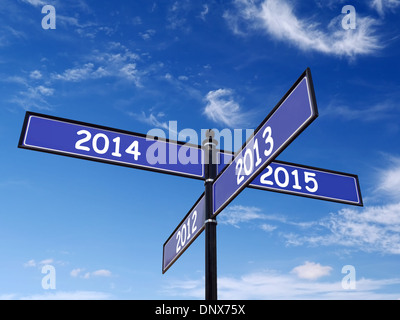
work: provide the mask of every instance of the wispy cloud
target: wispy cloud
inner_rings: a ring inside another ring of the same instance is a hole
[[[400,1],[398,0],[371,0],[370,3],[371,7],[372,7],[382,16],[384,16],[386,11],[395,11],[393,10],[400,6]]]
[[[246,120],[248,113],[243,112],[239,104],[235,99],[233,89],[218,89],[213,91],[209,91],[205,98],[207,104],[204,109],[204,114],[211,120],[221,125],[226,125],[232,128],[243,126],[243,125]]]
[[[116,81],[116,83],[138,88],[142,88],[142,78],[146,76],[147,72],[146,67],[140,68],[141,57],[119,42],[109,42],[104,50],[96,49],[87,54],[81,56],[73,63],[73,67],[66,67],[61,71],[55,71],[44,69],[35,69],[29,72],[23,71],[20,75],[16,75],[3,78],[0,81],[17,87],[10,91],[14,94],[7,101],[26,110],[49,110],[53,109],[52,101],[58,91],[63,91],[62,82],[77,83],[107,79],[111,79]]]
[[[137,87],[141,87],[140,77],[140,73],[137,67],[137,61],[140,59],[138,55],[132,52],[120,43],[111,43],[109,50],[106,52],[95,51],[86,58],[88,61],[77,67],[66,69],[65,72],[53,74],[52,78],[55,80],[60,80],[72,82],[78,82],[88,80],[99,79],[109,77],[119,78],[134,83]]]
[[[78,277],[85,279],[87,279],[95,277],[110,277],[112,276],[112,272],[106,269],[101,269],[90,272],[84,272],[85,269],[80,268],[76,268],[72,270],[71,269],[70,275],[75,278]]]
[[[191,6],[189,1],[187,0],[179,0],[181,1],[176,1],[169,7],[167,15],[167,28],[174,30],[180,30],[185,32],[189,32],[191,30],[190,26],[191,25],[187,23],[187,16]]]
[[[326,299],[353,299],[358,300],[399,299],[399,293],[382,293],[382,291],[387,289],[391,286],[400,284],[400,279],[396,278],[380,279],[368,279],[364,278],[358,279],[356,289],[352,290],[346,290],[342,288],[341,282],[343,275],[339,271],[337,274],[337,280],[329,281],[314,281],[318,279],[303,279],[292,273],[288,274],[272,270],[261,271],[245,274],[239,277],[221,276],[218,280],[218,298],[224,300],[244,300],[261,299],[265,300],[276,299],[315,299],[319,300]],[[182,296],[200,299],[204,297],[204,279],[190,280],[179,280],[175,279],[162,288],[163,293],[172,297]],[[329,266],[321,266],[324,270],[322,273],[326,276]],[[318,267],[319,263],[313,263]]]
[[[219,216],[219,223],[233,226],[237,228],[246,223],[252,222],[256,222],[262,230],[267,231],[273,231],[278,227],[268,224],[264,223],[260,223],[260,221],[266,221],[264,220],[279,222],[283,222],[287,220],[284,217],[276,215],[271,215],[263,214],[261,209],[256,207],[252,207],[239,205],[234,205],[226,208]]]
[[[378,252],[384,254],[400,254],[400,203],[393,203],[380,206],[369,206],[363,209],[342,209],[337,213],[333,213],[317,222],[318,228],[308,229],[309,232],[298,233],[294,232],[282,234],[286,241],[287,245],[291,245],[298,246],[302,245],[317,246],[341,246],[366,252]]]
[[[345,120],[358,120],[368,122],[379,121],[383,119],[390,119],[394,115],[399,113],[397,108],[398,104],[393,101],[387,100],[378,103],[360,107],[354,105],[350,106],[345,103],[335,102],[331,102],[328,106],[324,111],[324,116],[337,117],[341,118]]]
[[[233,11],[226,12],[224,16],[235,33],[244,35],[246,30],[262,30],[275,39],[294,45],[302,50],[307,51],[311,50],[331,55],[353,57],[360,55],[372,54],[383,48],[378,35],[377,37],[375,28],[380,22],[370,17],[364,17],[358,14],[357,19],[357,28],[354,30],[345,30],[340,26],[342,16],[338,16],[332,19],[328,25],[324,29],[318,21],[312,21],[309,17],[305,18],[296,15],[294,6],[291,2],[284,0],[263,0],[260,5],[251,0],[235,0],[236,9]]]
[[[261,219],[265,219],[265,215],[261,214],[261,209],[254,207],[248,207],[239,205],[235,205],[225,209],[219,216],[219,222],[222,224],[226,224],[231,225],[239,229],[239,224],[255,220]]]
[[[112,299],[111,294],[105,292],[93,291],[53,291],[55,292],[50,292],[35,294],[28,296],[15,296],[17,295],[12,296],[12,300],[103,300]]]
[[[206,4],[204,4],[203,7],[203,9],[200,14],[200,18],[204,21],[206,20],[206,17],[209,12],[209,6]]]
[[[161,118],[165,117],[165,113],[159,112],[156,114],[150,112],[150,114],[146,114],[143,110],[141,113],[127,112],[128,115],[136,119],[137,120],[142,122],[148,124],[153,127],[162,128],[167,130],[169,129],[169,125],[166,121],[162,121]]]
[[[380,205],[369,205],[363,208],[345,208],[336,213],[332,213],[325,217],[304,226],[302,232],[293,232],[282,234],[286,240],[287,245],[331,246],[336,245],[366,252],[378,252],[384,254],[392,254],[396,255],[400,254],[400,197],[398,191],[400,187],[400,158],[391,156],[390,163],[387,167],[377,170],[379,178],[377,179],[375,195],[376,200],[384,199],[384,204]],[[306,234],[304,230],[310,230]]]
[[[400,200],[400,192],[399,194],[400,186],[400,157],[391,156],[389,155],[385,155],[388,159],[389,164],[386,168],[378,170],[379,174],[378,175],[378,181],[377,192],[382,195],[382,194],[389,195],[393,199]]]
[[[29,4],[36,7],[40,6],[44,6],[44,5],[48,4],[48,2],[43,0],[22,0],[22,2]]]
[[[52,258],[48,258],[40,261],[36,261],[35,259],[32,259],[24,263],[24,267],[29,268],[36,267],[40,268],[46,265],[63,265],[66,263],[62,261],[56,261]]]
[[[19,106],[26,110],[30,109],[49,110],[51,109],[51,105],[48,101],[48,98],[54,95],[55,89],[47,85],[42,84],[38,85],[37,80],[41,80],[41,73],[36,70],[30,73],[29,78],[26,78],[18,76],[9,77],[3,81],[21,86],[24,88],[20,90],[10,99],[10,102]]]

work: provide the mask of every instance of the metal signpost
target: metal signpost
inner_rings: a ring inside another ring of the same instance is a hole
[[[84,159],[203,180],[205,185],[205,191],[196,202],[163,245],[162,273],[165,273],[205,229],[205,300],[217,300],[217,290],[216,216],[246,187],[360,206],[363,205],[358,179],[356,175],[274,160],[318,115],[310,69],[307,69],[259,126],[253,135],[236,154],[218,150],[213,130],[208,130],[202,146],[158,138],[127,131],[30,112],[26,114],[18,146],[22,148]]]

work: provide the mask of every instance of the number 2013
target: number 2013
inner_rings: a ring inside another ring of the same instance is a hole
[[[236,163],[237,181],[237,185],[241,184],[245,178],[244,175],[248,176],[252,174],[255,167],[259,166],[262,162],[262,158],[260,156],[258,139],[255,139],[253,146],[253,151],[251,147],[247,148],[243,157],[238,159]],[[272,128],[269,126],[264,129],[262,136],[262,138],[266,140],[264,142],[267,147],[264,151],[264,156],[268,157],[272,154],[274,147],[274,141],[272,135]]]

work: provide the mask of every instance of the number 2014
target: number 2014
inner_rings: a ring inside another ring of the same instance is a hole
[[[100,133],[97,134],[92,138],[92,134],[86,130],[81,130],[77,132],[77,136],[86,135],[82,139],[78,140],[75,145],[75,149],[80,150],[87,151],[91,151],[90,147],[84,144],[90,141],[92,139],[92,146],[93,150],[98,154],[102,155],[108,152],[110,147],[110,141],[106,134]],[[134,141],[125,151],[125,153],[134,155],[134,159],[136,162],[141,154],[139,151],[139,141]],[[117,137],[112,140],[114,143],[114,151],[112,152],[112,156],[117,157],[122,157],[122,154],[120,153],[121,137]],[[103,140],[103,144],[102,148],[99,147],[99,140]]]

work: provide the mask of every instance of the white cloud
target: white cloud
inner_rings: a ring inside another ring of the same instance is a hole
[[[156,33],[156,30],[152,29],[149,29],[144,32],[140,32],[139,34],[144,40],[148,40],[152,38]]]
[[[383,290],[387,289],[391,286],[400,284],[400,279],[396,278],[378,280],[361,278],[356,280],[356,290],[347,290],[343,289],[341,283],[344,274],[337,273],[337,279],[332,282],[322,281],[310,281],[306,279],[300,279],[296,276],[292,274],[286,274],[275,271],[267,270],[265,271],[245,274],[240,277],[234,277],[220,276],[218,279],[218,298],[222,300],[250,300],[259,299],[266,300],[281,299],[285,300],[302,299],[315,299],[319,300],[328,299],[353,299],[358,300],[399,299],[399,293],[382,293]],[[179,280],[173,279],[163,290],[164,294],[175,297],[180,296],[191,297],[198,299],[204,298],[204,279],[194,280]]]
[[[190,27],[187,21],[188,12],[190,11],[190,6],[191,8],[190,2],[187,0],[181,0],[179,1],[175,1],[172,6],[168,9],[167,18],[167,28],[174,30],[181,30],[185,32],[189,32],[190,31]]]
[[[133,112],[128,112],[127,114],[132,117],[144,123],[146,123],[154,127],[157,127],[169,130],[169,126],[167,122],[163,121],[162,122],[159,118],[165,117],[165,114],[161,112],[156,114],[151,113],[148,115],[143,111],[139,114],[137,114]]]
[[[231,225],[239,229],[239,224],[242,223],[257,219],[265,219],[264,215],[260,213],[262,211],[258,208],[254,207],[249,207],[238,205],[234,205],[226,208],[219,216],[219,223]]]
[[[75,269],[73,269],[70,273],[71,277],[78,277],[78,276],[83,270],[84,269],[77,268]]]
[[[213,121],[222,125],[226,125],[232,128],[238,126],[242,123],[243,119],[243,115],[241,113],[241,109],[238,103],[234,100],[233,93],[232,89],[219,89],[214,91],[210,91],[205,98],[207,104],[204,110],[204,114]]]
[[[321,264],[307,261],[302,265],[298,266],[292,269],[291,273],[295,274],[301,279],[315,280],[328,275],[332,272],[332,267],[328,266],[322,266]]]
[[[344,247],[354,250],[368,252],[377,252],[383,254],[400,255],[400,195],[398,191],[400,188],[400,158],[388,155],[384,155],[390,160],[390,165],[381,170],[377,170],[377,175],[375,189],[372,198],[376,201],[384,200],[382,205],[369,205],[362,208],[347,207],[335,213],[332,213],[318,220],[306,222],[295,222],[282,218],[280,222],[299,228],[299,231],[290,231],[281,232],[280,235],[284,237],[287,245],[292,246],[299,246],[303,245],[312,246],[327,246]]]
[[[46,99],[46,97],[52,96],[54,93],[54,89],[47,87],[41,85],[34,87],[26,83],[26,89],[18,92],[18,95],[13,97],[10,101],[20,106],[25,110],[29,109],[34,108],[41,110],[47,110],[51,109],[50,105]]]
[[[46,96],[50,96],[54,94],[54,89],[45,87],[41,85],[37,87],[36,88],[37,92],[38,92],[42,95]]]
[[[18,295],[14,294],[1,294],[0,297],[0,301],[7,300],[11,300],[16,299],[14,298]]]
[[[21,0],[24,2],[31,5],[36,7],[39,6],[43,6],[47,4],[48,4],[48,3],[42,0]]]
[[[234,32],[238,34],[244,34],[243,27],[243,23],[251,30],[262,30],[274,38],[294,45],[302,50],[307,51],[312,50],[332,55],[345,56],[352,58],[358,55],[371,54],[377,51],[382,47],[377,36],[376,37],[374,27],[379,21],[369,17],[362,17],[359,13],[357,16],[357,26],[355,30],[344,30],[340,23],[343,16],[338,16],[330,21],[327,27],[327,31],[323,30],[320,23],[310,20],[310,18],[303,18],[296,16],[294,7],[290,2],[283,0],[263,0],[260,6],[256,4],[251,0],[235,0],[236,8],[236,13],[228,12],[224,15]]]
[[[18,300],[105,300],[113,298],[109,293],[94,291],[55,291],[53,292],[47,292],[43,294],[36,294],[28,296],[23,296],[18,298]],[[17,297],[13,296],[13,300]]]
[[[390,157],[389,155],[390,166],[384,169],[378,170],[378,184],[377,191],[382,194],[383,193],[395,199],[400,200],[400,192],[399,194],[400,186],[400,157]]]
[[[266,223],[262,224],[261,223],[260,227],[263,231],[270,232],[275,231],[273,230],[277,229],[277,226],[269,225],[271,224],[264,224]]]
[[[88,79],[91,78],[95,78],[94,65],[93,63],[86,63],[81,67],[73,68],[65,70],[63,74],[59,74],[55,75],[55,79],[68,81],[75,82]]]
[[[237,228],[240,228],[240,224],[247,223],[252,222],[250,221],[265,220],[283,222],[287,222],[284,217],[276,215],[269,215],[263,214],[261,209],[256,207],[252,207],[239,205],[233,205],[229,206],[220,213],[218,217],[219,219],[219,223],[227,225],[231,225]],[[262,223],[258,227],[264,231],[270,232],[276,229],[277,227],[266,223]]]
[[[324,116],[335,117],[340,117],[346,120],[357,120],[366,122],[381,121],[384,119],[390,119],[397,115],[398,111],[397,103],[393,101],[387,100],[376,104],[372,104],[366,107],[358,108],[354,105],[350,106],[346,104],[338,102],[331,102],[328,106],[324,111]]]
[[[51,107],[48,101],[48,97],[53,96],[55,91],[56,90],[48,86],[52,83],[46,83],[46,85],[37,85],[38,79],[39,81],[42,77],[41,71],[35,70],[29,74],[29,77],[14,76],[6,78],[4,81],[22,86],[23,88],[16,93],[9,101],[21,107],[25,110],[29,109],[50,110]]]
[[[204,4],[203,7],[203,11],[201,11],[200,16],[200,17],[204,22],[206,19],[206,17],[209,12],[209,8],[207,4]]]
[[[52,264],[54,263],[54,259],[50,258],[49,259],[45,259],[39,262],[39,264],[44,265]]]
[[[370,0],[370,4],[382,17],[388,9],[393,11],[396,8],[400,6],[400,1],[398,0],[372,0],[371,2]]]
[[[94,277],[110,277],[112,276],[112,272],[106,269],[101,269],[94,271],[85,273],[81,276],[80,277],[84,279],[88,279]],[[70,273],[71,277],[78,277],[84,270],[85,269],[77,268],[75,269],[73,269]]]
[[[135,63],[131,63],[124,65],[120,70],[122,76],[127,79],[134,82],[137,87],[140,87],[141,85],[139,80],[138,71]]]
[[[35,267],[36,265],[36,263],[34,259],[29,260],[28,262],[24,263],[24,266],[27,267]]]
[[[30,78],[35,79],[41,79],[42,77],[42,75],[40,71],[39,70],[35,70],[30,73]]]
[[[318,225],[323,228],[316,228],[305,235],[301,235],[294,233],[284,235],[288,245],[302,245],[321,246],[336,245],[349,247],[368,252],[378,252],[386,254],[400,254],[400,203],[394,203],[380,206],[370,206],[359,210],[346,208],[341,210],[337,213],[333,213],[319,221]]]
[[[101,269],[99,270],[94,271],[90,274],[93,276],[98,277],[110,277],[112,275],[111,271],[105,269]]]
[[[138,55],[132,52],[124,46],[119,43],[111,43],[107,52],[100,52],[96,50],[88,57],[86,59],[91,61],[85,63],[82,65],[67,69],[63,73],[53,74],[52,78],[56,80],[61,80],[71,82],[79,82],[87,80],[100,79],[107,77],[112,77],[122,79],[134,83],[137,87],[141,87],[140,78],[140,73],[137,67],[137,61],[140,59]]]

